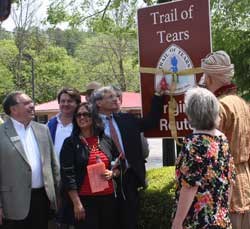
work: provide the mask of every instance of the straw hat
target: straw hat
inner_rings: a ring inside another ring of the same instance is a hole
[[[83,92],[81,92],[81,95],[85,95],[90,93],[94,90],[101,88],[102,86],[99,82],[93,81],[91,82],[90,83],[86,85],[86,90]]]

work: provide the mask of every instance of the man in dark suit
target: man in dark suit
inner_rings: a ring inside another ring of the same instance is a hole
[[[0,126],[0,224],[4,228],[18,229],[22,228],[29,229],[44,229],[48,228],[48,216],[51,209],[56,210],[57,206],[56,194],[58,190],[59,182],[59,166],[53,148],[52,142],[48,128],[44,125],[31,121],[34,117],[34,104],[30,97],[22,92],[13,92],[6,97],[3,103],[3,107],[5,112],[9,117],[6,122]]]
[[[122,180],[121,189],[118,193],[118,217],[119,223],[118,227],[122,229],[137,229],[137,219],[139,199],[138,196],[138,189],[145,187],[145,168],[144,159],[142,151],[141,137],[140,133],[146,130],[157,126],[162,113],[163,103],[163,99],[160,95],[162,92],[157,93],[153,98],[151,112],[146,118],[136,118],[133,114],[125,113],[113,113],[113,111],[117,110],[119,105],[116,93],[112,87],[102,87],[94,92],[91,98],[91,101],[93,105],[93,109],[96,109],[102,119],[105,126],[105,130],[106,135],[111,136],[116,144],[118,148],[125,157],[125,168]],[[112,135],[112,129],[115,129],[118,140],[117,144]],[[112,128],[110,125],[111,121]]]
[[[141,133],[142,150],[142,151],[145,162],[147,162],[146,159],[149,155],[149,146],[148,141],[146,137],[144,137],[144,133],[142,131]],[[112,85],[113,88],[116,93],[118,100],[117,99],[118,103],[118,109],[117,109],[112,112],[120,113],[118,112],[122,112],[121,108],[123,100],[123,95],[122,91],[119,87]]]

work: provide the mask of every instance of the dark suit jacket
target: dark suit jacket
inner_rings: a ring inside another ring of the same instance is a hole
[[[138,118],[132,114],[126,113],[118,113],[113,115],[120,131],[123,143],[124,150],[125,152],[126,158],[131,168],[135,173],[138,179],[138,187],[145,187],[145,165],[142,150],[141,136],[140,133],[152,128],[156,127],[159,123],[160,118],[163,111],[163,97],[158,96],[154,96],[152,102],[151,110],[148,116],[144,118]]]

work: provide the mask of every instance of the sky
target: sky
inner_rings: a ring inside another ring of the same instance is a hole
[[[43,20],[46,16],[46,12],[49,5],[49,1],[51,0],[35,0],[35,3],[39,6],[36,12],[35,17],[36,25],[43,28],[47,26],[44,25],[39,25],[39,22]],[[13,31],[15,27],[15,24],[13,20],[13,9],[15,6],[15,4],[12,4],[12,8],[11,13],[7,20],[3,21],[2,23],[2,27],[6,29],[8,31]],[[67,23],[62,23],[56,27],[63,29],[67,28]],[[139,0],[138,3],[139,6],[143,6],[144,4],[143,0]],[[94,1],[96,0],[92,0]]]
[[[46,10],[49,5],[49,0],[37,0],[36,2],[39,7],[39,11],[38,9],[36,15],[36,19],[38,22],[40,21],[44,18],[46,17]],[[16,27],[15,26],[13,19],[13,11],[14,5],[12,4],[11,14],[10,15],[7,20],[3,21],[2,23],[2,27],[6,29],[8,31],[14,31],[12,30]]]

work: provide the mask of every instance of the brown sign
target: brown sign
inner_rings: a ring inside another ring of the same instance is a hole
[[[164,102],[164,112],[157,128],[146,133],[146,137],[173,137],[173,133],[176,129],[178,137],[185,136],[191,132],[186,115],[185,116],[184,94],[188,89],[196,85],[201,76],[199,69],[202,58],[206,56],[211,50],[210,18],[209,13],[209,0],[184,0],[182,1],[177,1],[144,8],[138,9],[138,28],[139,50],[141,90],[142,98],[143,116],[146,116],[150,109],[152,99],[156,85],[160,84],[165,91]],[[170,110],[171,105],[170,100],[175,102],[174,110]]]

